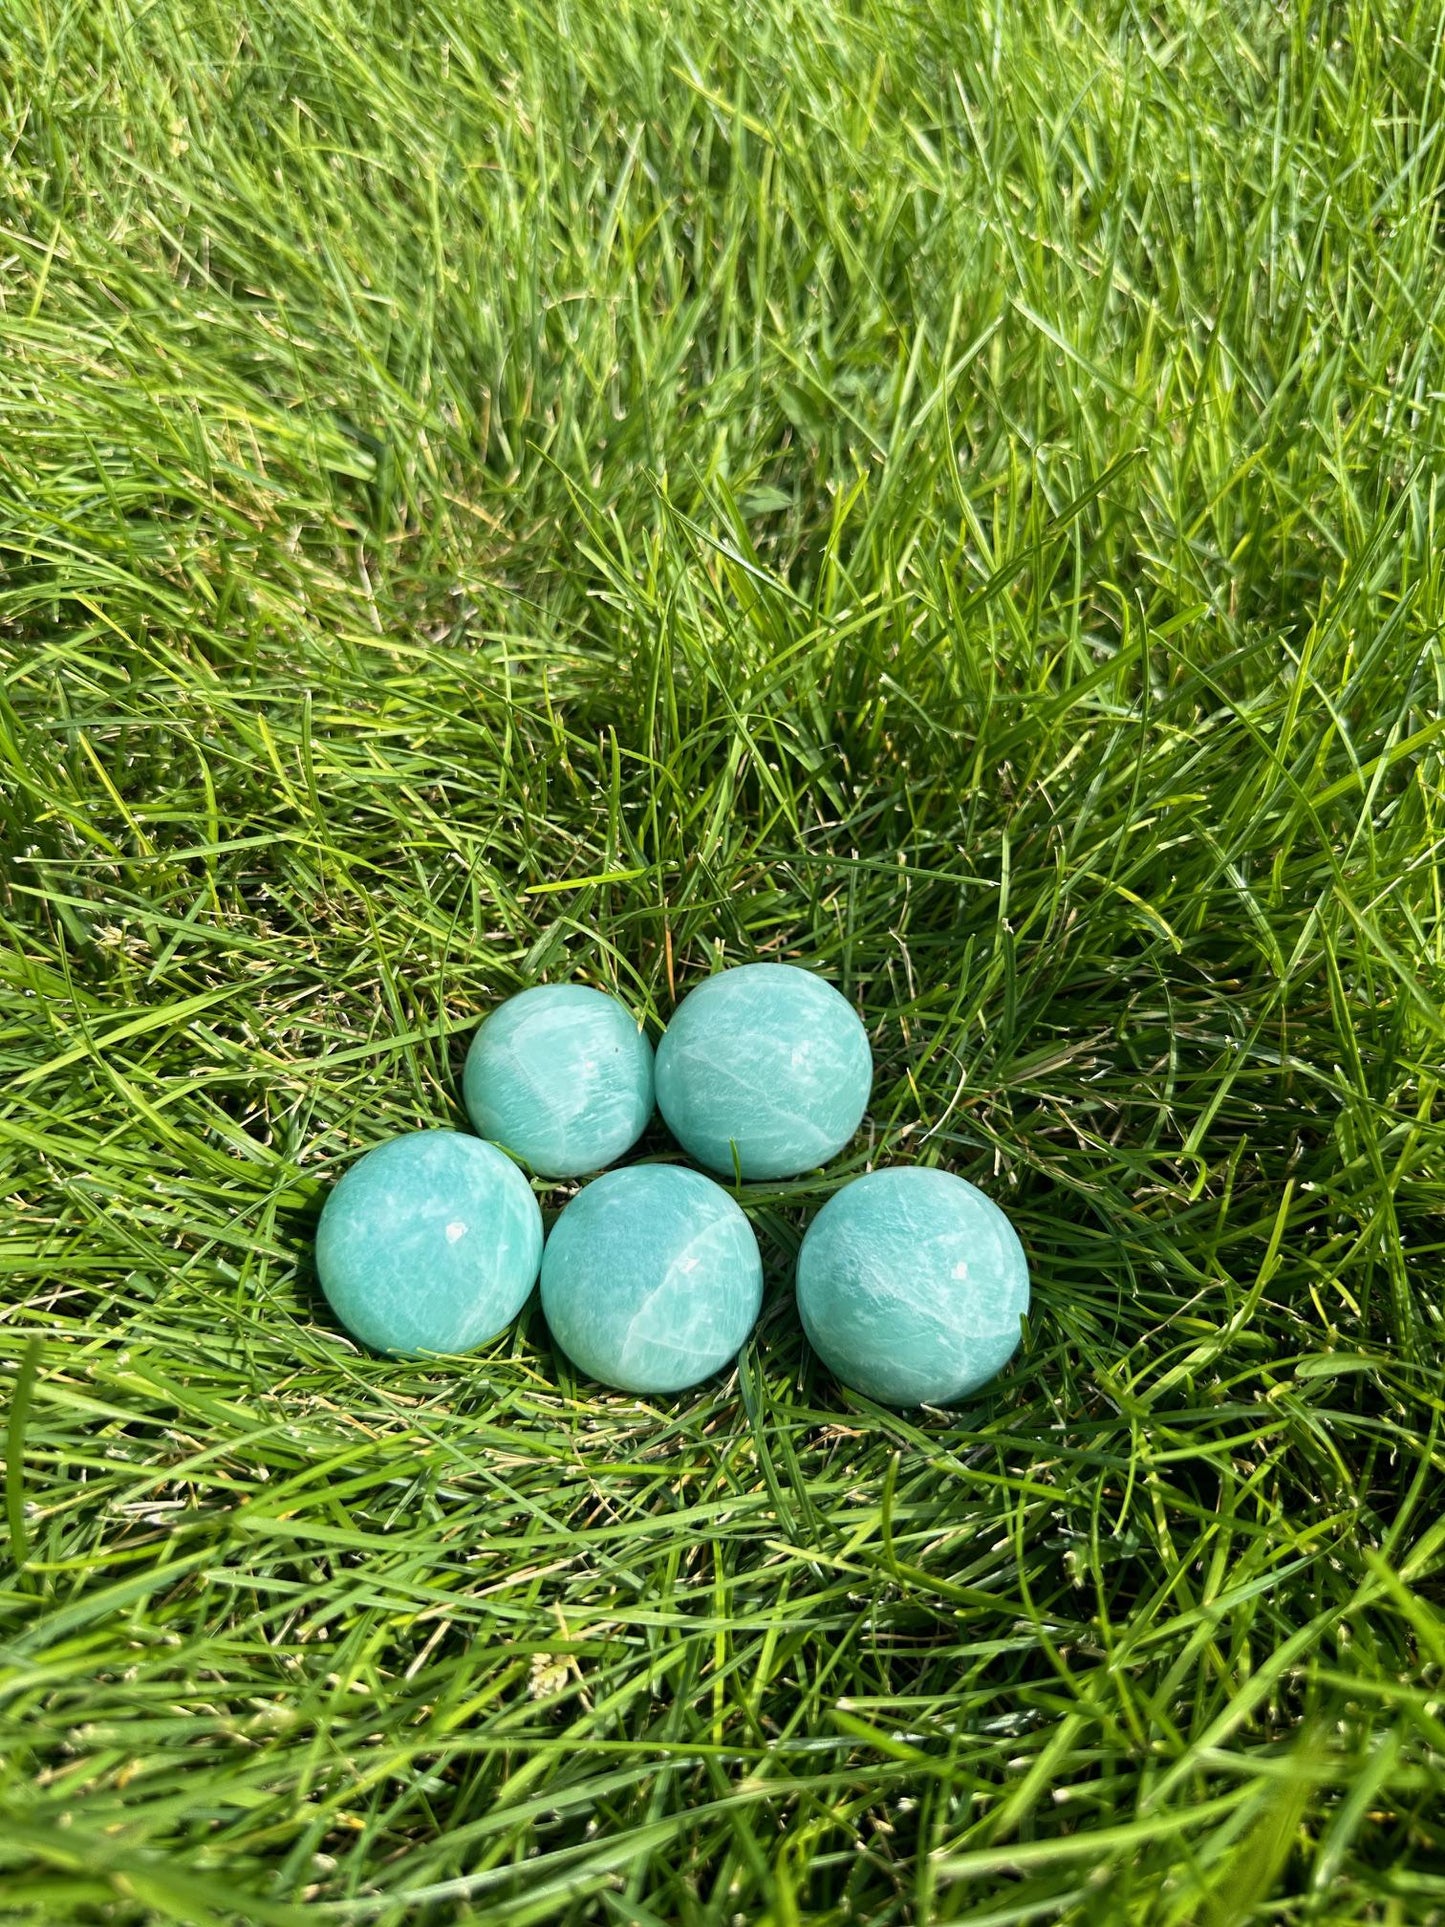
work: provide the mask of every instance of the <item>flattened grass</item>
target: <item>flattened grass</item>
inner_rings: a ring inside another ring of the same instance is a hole
[[[1442,1367],[1442,316],[1439,8],[767,5],[220,7],[0,4],[0,820],[7,1566],[0,1595],[0,1920],[35,1922],[720,1923],[1426,1921],[1445,1916]],[[879,1068],[866,1134],[826,1176],[748,1190],[771,1290],[736,1375],[655,1408],[577,1381],[533,1310],[484,1356],[422,1368],[359,1355],[317,1304],[308,1243],[324,1187],[360,1148],[415,1124],[459,1122],[459,1058],[479,1013],[521,983],[573,974],[618,989],[654,1026],[716,960],[812,961],[865,1012]],[[866,1163],[906,1156],[964,1171],[1014,1214],[1036,1271],[1036,1316],[1011,1373],[965,1412],[893,1415],[841,1392],[805,1353],[789,1298],[790,1258],[810,1211]]]

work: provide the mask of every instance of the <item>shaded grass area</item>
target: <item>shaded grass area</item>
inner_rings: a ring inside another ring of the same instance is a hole
[[[1429,1921],[1445,1915],[1442,1448],[1442,452],[1441,13],[1432,7],[723,5],[248,7],[0,2],[0,823],[6,1567],[0,1599],[0,1920],[31,1922],[1159,1923]],[[423,1367],[360,1356],[318,1306],[308,1244],[325,1186],[359,1149],[416,1124],[459,1123],[459,1059],[479,1014],[521,984],[572,975],[616,989],[657,1029],[700,974],[759,956],[817,964],[864,1012],[879,1069],[865,1134],[826,1175],[745,1191],[770,1274],[765,1315],[734,1376],[655,1408],[576,1380],[533,1309],[483,1356]],[[865,1164],[904,1157],[959,1169],[1009,1209],[1031,1254],[1036,1313],[1015,1366],[966,1411],[893,1415],[842,1392],[805,1353],[790,1298],[791,1255],[811,1211]]]

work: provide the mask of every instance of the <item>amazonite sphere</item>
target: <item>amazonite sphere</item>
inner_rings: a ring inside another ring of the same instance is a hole
[[[867,1174],[844,1186],[819,1212],[804,1238],[797,1261],[796,1290],[802,1325],[815,1352],[841,1382],[886,1405],[949,1404],[976,1390],[1002,1369],[1021,1341],[1020,1320],[1030,1303],[1028,1266],[1021,1243],[1003,1211],[971,1183],[944,1171],[902,1166]]]
[[[437,1129],[396,1137],[361,1156],[328,1195],[316,1236],[316,1264],[323,1291],[340,1321],[354,1336],[376,1351],[405,1355],[466,1352],[498,1334],[522,1309],[537,1275],[542,1249],[542,1220],[536,1199],[522,1171],[495,1147],[463,1133]]]
[[[824,979],[791,965],[751,964],[723,971],[700,984],[682,1000],[659,1045],[655,1064],[658,1107],[675,1138],[698,1163],[730,1176],[735,1168],[747,1179],[776,1179],[820,1167],[850,1141],[861,1122],[871,1091],[872,1055],[864,1027],[848,1001]]]
[[[464,1102],[479,1135],[501,1145],[539,1175],[556,1177],[586,1174],[600,1169],[630,1149],[644,1131],[654,1108],[653,1049],[632,1014],[616,998],[581,984],[540,986],[512,996],[487,1017],[472,1040],[464,1069]]]
[[[637,1165],[603,1175],[582,1189],[560,1214],[547,1241],[541,1272],[541,1305],[555,1341],[581,1371],[607,1385],[634,1393],[665,1394],[688,1388],[723,1368],[739,1351],[756,1321],[762,1297],[762,1268],[757,1242],[746,1216],[725,1190],[697,1172],[674,1166]]]

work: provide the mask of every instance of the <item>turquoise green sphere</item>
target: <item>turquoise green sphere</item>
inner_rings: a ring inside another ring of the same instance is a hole
[[[659,1045],[656,1060],[656,1102],[672,1134],[693,1159],[712,1170],[749,1179],[777,1179],[817,1168],[843,1149],[858,1129],[870,1096],[873,1060],[866,1032],[851,1004],[825,979],[791,965],[753,964],[726,970],[701,983],[681,1002]]]
[[[654,1108],[653,1051],[635,1018],[617,999],[585,985],[538,986],[511,997],[486,1018],[471,1043],[464,1070],[464,1102],[479,1135],[501,1145],[540,1176],[559,1177],[594,1173],[629,1150],[645,1129]]]
[[[555,1342],[582,1372],[610,1386],[634,1393],[665,1394],[688,1388],[720,1370],[736,1356],[756,1321],[762,1298],[762,1268],[757,1242],[746,1216],[725,1190],[697,1172],[674,1166],[637,1165],[604,1175],[582,1189],[560,1214],[549,1235],[542,1263],[540,1300]]]
[[[316,1265],[323,1291],[339,1320],[351,1334],[376,1351],[404,1355],[466,1352],[495,1336],[521,1311],[537,1275],[542,1249],[542,1220],[536,1199],[521,1170],[492,1145],[455,1131],[428,1130],[394,1138],[362,1156],[331,1191],[321,1215],[316,1238]]]
[[[1002,1210],[972,1184],[945,1171],[904,1166],[870,1173],[846,1185],[817,1213],[797,1256],[796,1291],[801,1321],[813,1349],[841,1382],[890,1407],[953,1403],[982,1386],[1003,1368],[1021,1341],[1020,1320],[1031,1302],[1027,1262],[1020,1241]]]

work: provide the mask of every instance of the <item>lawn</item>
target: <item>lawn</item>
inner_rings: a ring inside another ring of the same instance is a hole
[[[1445,140],[1441,2],[577,0],[0,0],[0,1444],[0,1922],[257,1927],[746,1927],[1041,1922],[1172,1927],[1445,1921],[1445,917]],[[601,1392],[553,1352],[539,1311],[474,1358],[408,1364],[364,1354],[326,1314],[309,1253],[327,1187],[362,1149],[416,1125],[461,1124],[459,1065],[480,1015],[523,984],[576,978],[616,990],[658,1034],[679,996],[716,966],[763,958],[819,968],[865,1016],[878,1068],[864,1132],[825,1174],[745,1189],[767,1268],[765,1313],[735,1372],[669,1401]],[[896,1160],[955,1169],[1007,1208],[1030,1254],[1034,1309],[1014,1365],[963,1409],[891,1413],[841,1389],[805,1349],[790,1285],[801,1230],[841,1183]]]

